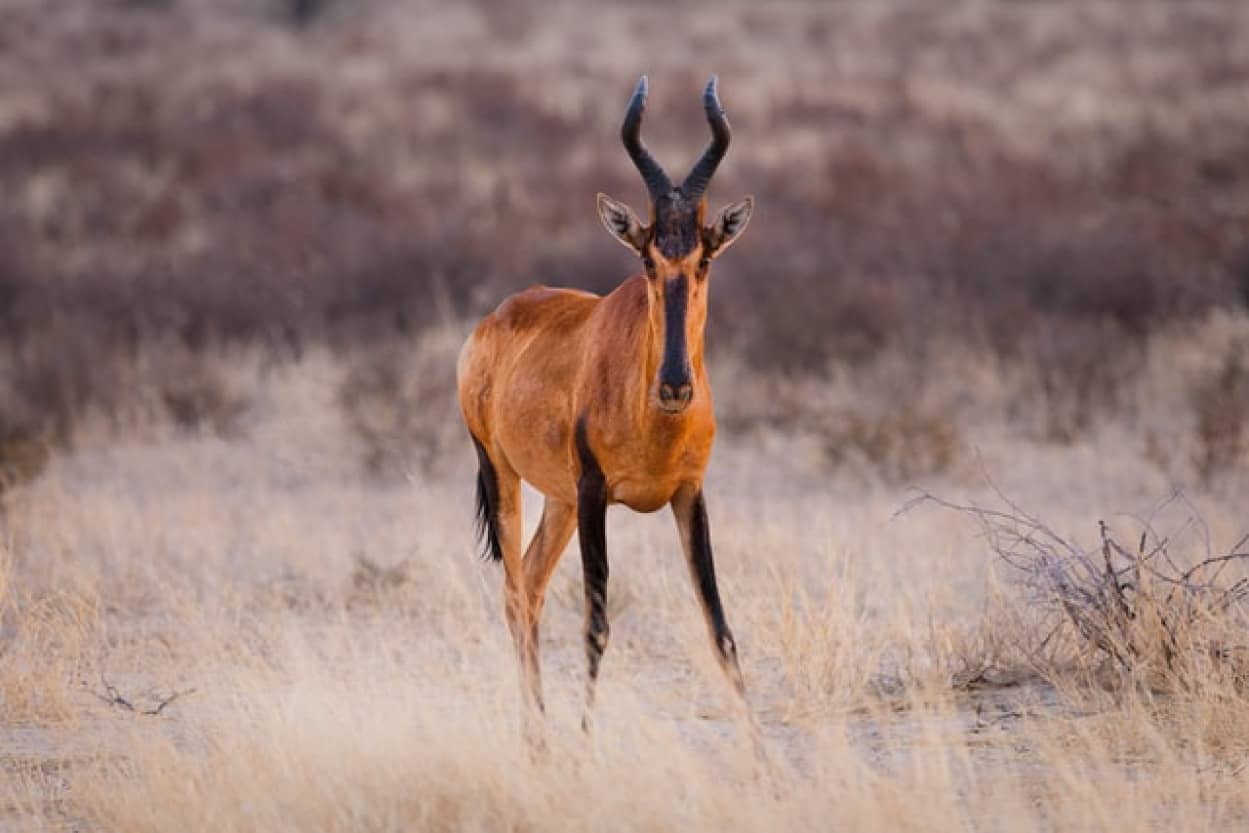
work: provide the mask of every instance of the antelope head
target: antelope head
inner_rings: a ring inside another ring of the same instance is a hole
[[[641,257],[647,278],[652,360],[656,360],[656,373],[652,386],[652,399],[664,413],[679,414],[689,407],[695,392],[696,370],[701,371],[701,355],[707,311],[708,283],[711,261],[725,251],[745,229],[753,210],[753,198],[749,196],[722,209],[710,224],[706,223],[705,191],[730,142],[730,128],[717,94],[717,78],[713,75],[704,90],[703,101],[713,140],[682,183],[675,187],[640,139],[640,127],[648,89],[646,76],[640,77],[625,114],[621,132],[622,142],[645,182],[651,202],[650,223],[644,226],[630,207],[602,193],[598,194],[598,210],[605,227],[614,237]]]

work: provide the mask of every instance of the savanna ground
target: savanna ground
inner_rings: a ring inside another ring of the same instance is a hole
[[[1025,3],[555,6],[192,0],[0,1],[0,727],[0,829],[158,831],[485,829],[1237,830],[1249,825],[1249,651],[1241,558],[1192,566],[1246,549],[1249,427],[1249,10],[1241,4]],[[453,360],[474,317],[534,280],[606,290],[635,267],[592,216],[595,190],[637,202],[642,190],[616,139],[622,105],[640,71],[653,85],[644,136],[668,167],[681,168],[707,140],[695,97],[707,73],[718,71],[735,142],[710,191],[713,204],[753,191],[761,208],[741,243],[716,266],[708,347],[721,430],[707,485],[718,571],[768,758],[757,760],[712,658],[669,514],[608,513],[610,641],[591,740],[582,736],[581,572],[574,542],[554,580],[542,631],[549,748],[536,755],[522,742],[514,659],[502,618],[499,568],[476,559],[470,524],[473,459],[453,401]]]

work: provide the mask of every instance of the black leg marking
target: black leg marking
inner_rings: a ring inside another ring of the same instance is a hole
[[[710,636],[722,668],[733,688],[747,725],[756,757],[764,765],[770,767],[760,728],[749,705],[743,676],[740,669],[735,641],[726,621],[716,581],[709,526],[703,492],[699,489],[679,492],[671,504],[682,536],[690,573],[702,607]]]
[[[503,560],[499,530],[499,493],[497,473],[484,447],[476,437],[472,436],[479,462],[476,490],[476,536],[482,544],[482,559]]]
[[[703,493],[700,489],[690,501],[687,509],[688,517],[684,523],[688,530],[687,553],[691,575],[694,581],[714,645],[722,665],[738,692],[744,694],[744,685],[739,666],[735,641],[725,617],[716,580],[709,525]]]
[[[606,591],[608,575],[605,534],[605,516],[607,504],[607,488],[604,475],[588,445],[584,415],[576,425],[576,447],[581,466],[581,473],[578,485],[578,528],[582,557],[586,606],[585,638],[588,667],[586,712],[583,718],[583,728],[589,729],[589,714],[593,705],[595,685],[602,656],[607,646],[610,630],[606,612]]]

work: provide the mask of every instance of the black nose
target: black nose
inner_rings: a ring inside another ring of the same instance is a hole
[[[680,384],[676,386],[666,383],[662,383],[659,388],[659,397],[663,405],[684,407],[691,401],[693,391],[692,385],[688,383]]]

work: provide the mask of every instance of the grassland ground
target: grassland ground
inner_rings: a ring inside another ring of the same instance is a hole
[[[1249,494],[1249,5],[1242,2],[944,3],[566,3],[412,0],[0,0],[0,815],[0,830],[156,831],[625,830],[1242,830],[1249,826],[1249,671],[1242,558],[1190,575],[1190,564],[1238,548]],[[499,568],[477,561],[471,534],[473,457],[458,416],[452,373],[470,321],[534,281],[606,292],[638,267],[592,217],[596,191],[638,203],[642,185],[618,142],[624,97],[643,71],[653,86],[643,134],[659,160],[679,171],[708,139],[697,91],[717,71],[735,138],[710,192],[711,209],[751,192],[760,206],[744,239],[715,267],[707,345],[720,432],[706,486],[723,595],[769,755],[762,767],[746,742],[705,636],[670,516],[609,512],[611,631],[592,740],[578,732],[583,676],[580,567],[574,542],[555,576],[541,637],[549,712],[545,755],[522,743],[515,661],[503,621]],[[918,496],[1006,510],[991,523]]]
[[[404,477],[381,476],[368,464],[376,436],[354,430],[338,393],[349,370],[323,352],[290,363],[228,362],[250,404],[227,435],[158,422],[125,429],[94,421],[33,480],[5,493],[3,524],[4,651],[0,656],[3,823],[12,829],[145,830],[755,829],[1006,830],[1240,829],[1249,817],[1249,730],[1240,683],[1215,674],[1189,687],[1123,682],[1066,635],[1043,647],[1044,601],[1026,595],[964,515],[925,505],[898,514],[918,487],[993,506],[999,491],[1094,550],[1099,519],[1133,536],[1132,513],[1175,535],[1176,556],[1233,543],[1244,522],[1245,481],[1236,471],[1159,509],[1178,478],[1144,452],[1144,426],[1107,420],[1084,440],[1056,445],[991,418],[963,423],[952,467],[905,484],[863,476],[870,466],[833,465],[821,450],[828,437],[766,428],[724,433],[707,480],[719,572],[772,767],[758,767],[709,648],[669,515],[609,512],[612,628],[592,740],[578,731],[583,673],[580,569],[574,542],[554,578],[542,641],[548,702],[548,753],[533,757],[521,739],[515,665],[501,612],[501,571],[475,557],[471,529],[472,454],[454,422],[435,452],[409,450]],[[765,381],[739,376],[718,387],[723,410]],[[414,348],[413,363],[450,348],[459,330]],[[839,394],[833,382],[820,386],[832,409]],[[527,530],[541,503],[528,494]]]

